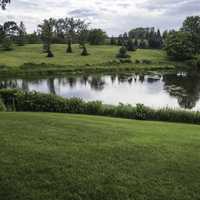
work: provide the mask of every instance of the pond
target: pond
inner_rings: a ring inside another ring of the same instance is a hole
[[[74,75],[59,77],[52,77],[24,79],[0,79],[0,88],[19,88],[25,91],[37,91],[45,93],[51,93],[68,98],[71,97],[79,97],[87,101],[101,100],[103,103],[115,105],[121,103],[134,105],[140,103],[155,108],[167,107],[176,108],[180,108],[196,110],[200,110],[200,76],[196,74],[182,73],[154,74],[156,73],[146,74],[138,74],[131,73],[127,74],[97,74],[73,76]]]

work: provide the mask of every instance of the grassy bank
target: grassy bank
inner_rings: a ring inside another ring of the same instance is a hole
[[[68,72],[73,71],[77,72],[82,71],[102,71],[125,70],[141,70],[145,69],[149,70],[154,69],[174,69],[176,65],[180,65],[180,63],[174,62],[169,61],[167,57],[165,52],[161,50],[143,50],[139,49],[135,52],[130,52],[132,63],[121,63],[115,59],[118,52],[119,48],[118,46],[88,46],[88,50],[90,55],[85,57],[80,55],[80,49],[78,45],[73,45],[73,54],[65,54],[66,45],[57,44],[52,46],[52,50],[55,56],[54,58],[47,58],[46,54],[42,53],[42,44],[36,44],[32,45],[28,45],[21,47],[17,47],[17,45],[13,51],[0,51],[0,71],[5,74],[8,73],[30,73],[37,72],[44,73],[60,71],[61,72]],[[142,62],[146,60],[151,62],[147,64]],[[140,63],[135,64],[137,59]]]
[[[164,200],[172,199],[181,200],[196,200],[200,198],[199,183],[200,175],[200,144],[200,130],[199,126],[152,122],[146,122],[87,116],[59,114],[21,113],[0,113],[0,200],[41,200],[45,199],[52,200],[63,200],[67,199],[78,200],[117,200],[151,199]]]

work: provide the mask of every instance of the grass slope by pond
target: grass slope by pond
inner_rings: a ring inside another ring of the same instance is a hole
[[[81,200],[131,200],[135,199],[140,200],[144,199],[149,200],[166,200],[170,199],[183,200],[196,200],[200,198],[200,126],[170,123],[135,121],[109,118],[75,115],[43,113],[0,113],[0,200],[42,200],[46,199],[51,200]]]
[[[24,70],[37,70],[35,71],[44,70],[75,70],[84,70],[88,69],[93,70],[97,68],[100,69],[113,69],[122,68],[137,69],[166,68],[172,68],[179,63],[169,61],[166,54],[163,50],[159,50],[139,49],[135,52],[128,52],[131,56],[132,63],[116,64],[116,54],[118,53],[120,46],[111,46],[107,45],[99,46],[88,46],[88,50],[90,55],[85,57],[80,55],[81,50],[78,45],[73,45],[73,54],[66,54],[66,45],[58,44],[52,45],[52,50],[55,56],[54,58],[47,58],[46,54],[42,53],[42,44],[30,44],[23,47],[16,46],[13,51],[0,51],[0,62],[1,68],[5,70],[3,66],[8,66],[5,68],[11,71]],[[135,60],[149,60],[152,64],[135,64]],[[22,66],[27,63],[30,63],[26,66]],[[45,64],[47,65],[41,65],[41,63]],[[31,62],[34,65],[30,65]]]

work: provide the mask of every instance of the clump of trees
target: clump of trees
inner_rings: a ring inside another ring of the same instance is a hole
[[[101,45],[105,43],[105,41],[108,37],[106,33],[107,32],[105,32],[101,29],[93,29],[89,31],[88,36],[88,42],[92,45]]]
[[[0,5],[2,9],[5,9],[7,4],[10,3],[10,0],[0,0]]]
[[[128,34],[129,38],[133,39],[135,42],[135,46],[139,48],[146,48],[157,49],[161,49],[163,46],[163,38],[159,29],[157,30],[153,27],[151,28],[138,28],[130,30]]]
[[[167,53],[172,59],[177,60],[186,60],[195,57],[195,55],[200,53],[200,17],[198,16],[193,16],[191,17],[187,17],[183,24],[182,28],[178,31],[172,31],[168,33],[165,33],[165,50],[166,48]]]

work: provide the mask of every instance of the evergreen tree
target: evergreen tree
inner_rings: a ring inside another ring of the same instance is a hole
[[[138,48],[139,47],[138,42],[138,40],[136,38],[134,42],[135,48]]]
[[[25,26],[23,22],[20,22],[20,24],[18,28],[17,43],[19,46],[24,46],[25,45],[26,37],[26,30]]]
[[[122,46],[119,50],[119,52],[116,57],[118,58],[122,58],[122,59],[126,58],[130,58],[130,55],[127,54],[127,50],[125,46]]]
[[[122,46],[124,44],[123,40],[123,36],[121,35],[119,35],[117,44],[120,46]]]
[[[114,37],[112,36],[110,40],[110,44],[112,45],[116,45],[117,43]]]
[[[127,44],[126,48],[127,48],[128,51],[135,51],[136,49],[135,44],[134,46],[133,40],[129,38]]]

